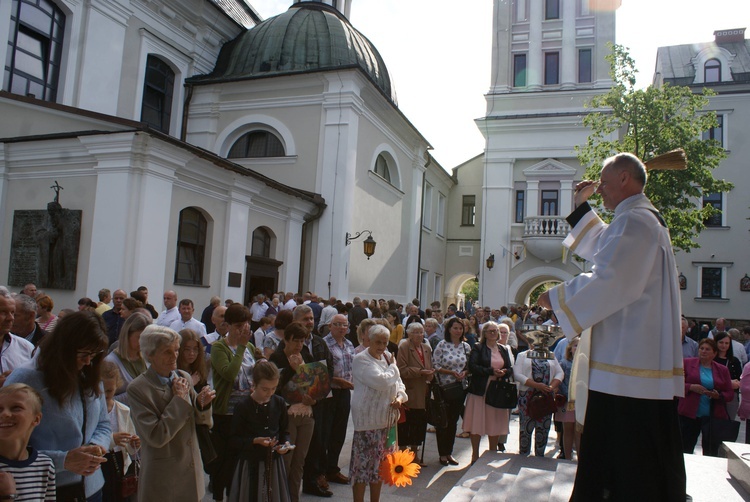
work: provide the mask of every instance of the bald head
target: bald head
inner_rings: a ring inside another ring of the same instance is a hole
[[[600,181],[597,191],[602,197],[604,207],[608,209],[613,210],[625,199],[643,192],[647,179],[645,165],[635,156],[629,153],[620,153],[605,160],[601,174]]]
[[[175,291],[169,290],[164,293],[163,297],[163,301],[167,311],[177,306],[177,295]]]
[[[225,322],[224,317],[227,307],[223,306],[217,306],[214,310],[211,317],[211,322],[216,326],[216,332],[223,336],[225,336],[228,330],[228,326]]]

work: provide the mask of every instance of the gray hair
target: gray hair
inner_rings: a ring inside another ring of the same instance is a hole
[[[368,336],[371,341],[376,337],[382,336],[384,339],[389,340],[390,336],[390,330],[385,326],[381,324],[376,324],[369,328]]]
[[[312,309],[307,305],[299,305],[294,309],[293,314],[293,319],[296,321],[308,313],[312,313]]]
[[[175,331],[166,327],[154,324],[150,324],[141,332],[140,341],[141,353],[148,361],[162,346],[181,341],[181,336]]]
[[[2,286],[0,286],[0,297],[3,297],[7,299],[12,299],[13,297],[10,292],[6,287]]]
[[[437,329],[439,325],[439,323],[436,319],[432,318],[427,318],[425,321],[425,328],[427,325],[434,326],[436,330]]]
[[[419,330],[424,331],[424,327],[421,322],[411,322],[413,323],[409,324],[406,330],[407,334],[410,334],[415,331]]]
[[[18,306],[20,306],[22,311],[28,312],[32,312],[37,313],[37,302],[31,297],[24,294],[20,294],[15,297]]]
[[[611,166],[611,168],[617,171],[627,171],[643,186],[645,186],[647,181],[647,173],[646,168],[642,161],[636,156],[630,153],[624,152],[610,157],[605,160],[603,164],[603,167]]]

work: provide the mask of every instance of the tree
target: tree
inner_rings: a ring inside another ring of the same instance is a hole
[[[460,292],[464,295],[465,298],[471,298],[473,301],[478,299],[479,283],[473,279],[469,279],[471,280],[466,281],[461,288]]]
[[[599,179],[603,159],[620,152],[630,152],[645,161],[676,148],[684,148],[688,162],[688,169],[680,171],[674,170],[650,171],[645,193],[663,216],[669,228],[674,249],[688,251],[699,246],[693,239],[704,227],[704,220],[718,211],[711,206],[702,204],[702,194],[731,191],[732,183],[714,178],[712,172],[726,155],[718,140],[701,140],[702,133],[718,125],[715,112],[703,111],[714,93],[709,89],[704,89],[701,94],[695,93],[688,87],[665,84],[661,87],[635,88],[635,63],[623,46],[614,45],[607,58],[611,66],[610,72],[614,85],[609,92],[593,98],[586,106],[597,110],[584,117],[583,122],[592,131],[585,146],[576,147],[580,164],[587,166],[586,178]]]

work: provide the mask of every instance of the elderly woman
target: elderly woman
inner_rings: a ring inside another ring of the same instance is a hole
[[[401,447],[410,447],[416,454],[425,437],[427,424],[425,411],[428,382],[433,379],[432,357],[430,345],[424,340],[424,328],[421,322],[413,322],[407,325],[407,341],[402,344],[397,356],[398,367],[408,398],[409,405],[406,411],[406,421],[398,425],[399,443]]]
[[[284,333],[285,340],[272,355],[269,360],[280,369],[280,378],[276,393],[287,399],[288,408],[288,430],[292,443],[296,445],[296,449],[285,456],[284,461],[289,480],[289,489],[292,502],[299,501],[304,464],[312,437],[315,424],[312,407],[316,401],[304,394],[300,402],[292,402],[288,399],[290,395],[287,391],[287,385],[295,374],[298,367],[305,362],[301,352],[309,331],[300,322],[292,322],[285,328]],[[310,355],[307,362],[313,362]]]
[[[555,415],[556,420],[562,423],[563,427],[563,450],[564,458],[568,460],[572,460],[572,454],[574,443],[576,452],[580,452],[580,432],[576,431],[575,420],[575,412],[574,405],[569,400]],[[580,336],[575,336],[565,348],[564,357],[560,362],[564,374],[564,378],[560,388],[560,393],[569,399],[573,362],[580,340]]]
[[[731,401],[734,396],[730,374],[728,369],[714,360],[718,352],[717,344],[713,339],[705,338],[699,341],[698,358],[684,358],[685,388],[685,397],[679,398],[678,409],[683,447],[683,453],[693,453],[699,434],[708,430],[708,424],[711,417],[727,419],[726,403]],[[704,456],[718,456],[718,442],[713,442],[704,434],[702,448]]]
[[[509,341],[510,334],[514,331],[504,323],[499,323],[498,325],[499,343],[505,347],[508,352],[511,361],[511,365],[515,365],[515,355]],[[501,434],[498,438],[497,449],[501,452],[505,452],[505,444],[507,441],[507,434]]]
[[[138,486],[138,500],[166,502],[201,501],[205,492],[203,469],[195,428],[196,424],[211,425],[211,403],[216,393],[206,386],[197,394],[190,383],[190,375],[177,369],[180,335],[173,330],[159,325],[149,325],[142,333],[140,339],[141,350],[150,364],[149,369],[133,381],[126,391],[136,432],[141,439],[141,453],[142,465]]]
[[[400,405],[408,400],[396,362],[386,352],[391,330],[382,325],[376,325],[369,328],[369,347],[354,357],[353,365],[354,388],[352,397],[351,410],[354,429],[350,469],[350,477],[353,483],[353,497],[355,502],[363,502],[368,483],[370,488],[370,500],[374,502],[379,500],[382,483],[379,473],[379,465],[386,455],[396,450],[397,444],[388,444],[389,429],[397,424]]]
[[[484,397],[490,382],[512,374],[512,367],[511,356],[508,349],[500,343],[499,327],[497,323],[491,321],[483,324],[480,339],[470,354],[469,369],[472,377],[464,415],[463,430],[469,432],[472,446],[472,464],[479,458],[479,444],[482,435],[488,435],[490,452],[496,450],[499,436],[509,434],[509,410],[491,407],[485,403]]]
[[[518,401],[519,417],[519,453],[523,455],[529,455],[531,446],[531,434],[535,433],[534,439],[536,456],[544,456],[551,424],[551,413],[540,420],[534,420],[528,414],[528,403],[534,391],[542,392],[547,394],[556,393],[564,378],[564,373],[557,360],[533,359],[527,357],[528,351],[519,353],[513,369],[515,379],[519,386],[519,397]]]
[[[100,369],[108,343],[104,321],[95,312],[81,311],[69,315],[59,321],[54,332],[42,339],[37,359],[28,366],[16,368],[6,380],[6,384],[24,383],[36,389],[43,398],[42,421],[33,431],[30,440],[31,446],[52,458],[56,469],[57,500],[100,500],[104,481],[100,468],[110,444],[111,428],[104,394],[101,387]]]
[[[127,400],[126,388],[137,377],[147,371],[146,363],[142,356],[139,342],[141,334],[146,327],[153,323],[147,315],[140,313],[133,313],[125,322],[121,328],[116,348],[105,359],[116,364],[121,374],[121,386],[116,390],[115,399],[126,404]]]
[[[435,348],[433,358],[433,365],[437,372],[437,383],[442,387],[458,381],[463,382],[468,375],[468,363],[471,350],[469,345],[464,339],[464,324],[460,318],[454,317],[446,321],[444,339],[439,342]],[[436,433],[441,466],[458,465],[457,461],[452,456],[458,420],[464,408],[464,397],[447,402],[448,427],[442,428],[436,428]]]
[[[46,333],[51,333],[54,329],[58,319],[52,312],[54,304],[51,298],[45,294],[41,294],[35,298],[37,306],[37,322]]]
[[[223,500],[225,490],[228,491],[231,485],[236,458],[229,444],[231,433],[231,424],[235,406],[250,395],[252,388],[252,373],[256,360],[255,348],[251,342],[252,334],[249,324],[252,316],[248,308],[238,303],[229,306],[224,315],[224,319],[228,326],[227,336],[213,343],[210,360],[213,372],[213,381],[216,392],[216,402],[214,403],[213,416],[214,425],[212,437],[218,458],[212,463],[211,478],[214,500]]]

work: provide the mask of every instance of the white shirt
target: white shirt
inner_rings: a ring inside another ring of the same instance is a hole
[[[170,327],[172,323],[180,319],[181,317],[178,309],[176,306],[170,309],[165,310],[159,315],[155,322],[158,325],[166,327]]]
[[[296,307],[296,303],[293,298],[288,301],[282,305],[280,306],[279,310],[292,310]]]
[[[189,319],[188,321],[184,321],[180,318],[172,323],[169,327],[175,331],[179,332],[183,329],[189,329],[194,331],[200,336],[206,336],[206,329],[204,324],[194,318]]]
[[[0,371],[3,372],[11,370],[24,365],[32,359],[32,354],[34,350],[34,345],[23,338],[10,333],[4,338],[0,348]]]
[[[257,322],[264,316],[269,306],[264,302],[260,303],[254,302],[249,309],[252,314],[252,321]]]

